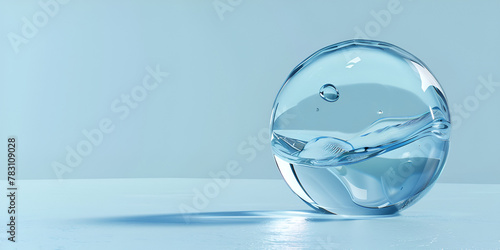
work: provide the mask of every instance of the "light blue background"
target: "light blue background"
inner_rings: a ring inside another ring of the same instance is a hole
[[[244,169],[236,178],[281,178],[272,158],[268,140],[261,140],[268,128],[270,113],[275,96],[289,72],[306,57],[320,48],[341,41],[359,37],[358,29],[368,34],[371,39],[387,41],[408,50],[427,64],[444,88],[452,113],[455,117],[450,155],[440,182],[500,183],[500,170],[496,158],[500,137],[499,128],[500,86],[493,87],[492,92],[485,92],[478,77],[500,82],[499,17],[500,1],[387,1],[230,1],[90,1],[72,0],[65,4],[58,4],[59,8],[27,43],[19,45],[17,54],[9,39],[9,34],[22,35],[23,16],[32,21],[43,9],[37,1],[14,2],[3,0],[0,4],[0,137],[4,146],[9,135],[18,136],[19,177],[26,179],[58,178],[53,169],[54,162],[66,163],[67,147],[75,148],[85,138],[81,131],[95,129],[103,118],[111,120],[115,126],[80,164],[59,177],[63,178],[206,177],[225,169],[228,164],[237,164]],[[170,74],[123,120],[111,108],[112,103],[138,86],[148,73],[146,67],[157,68]],[[229,10],[219,15],[213,3],[220,3]],[[390,19],[379,20],[381,13],[390,13]],[[465,105],[467,114],[459,113],[458,105]],[[7,162],[6,154],[1,154],[0,161]],[[6,171],[0,171],[0,177],[4,178]]]

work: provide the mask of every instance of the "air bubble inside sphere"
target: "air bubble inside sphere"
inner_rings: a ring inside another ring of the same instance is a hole
[[[316,52],[297,66],[291,73],[276,98],[271,117],[271,141],[273,153],[280,172],[288,185],[299,197],[312,207],[321,211],[348,216],[381,215],[393,214],[411,205],[428,191],[442,171],[449,150],[450,116],[445,95],[440,85],[424,63],[411,54],[400,48],[384,42],[365,40],[350,40],[326,47]]]

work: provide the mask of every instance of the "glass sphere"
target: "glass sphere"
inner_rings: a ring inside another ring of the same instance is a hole
[[[423,62],[401,48],[385,42],[366,40],[349,40],[326,47],[314,53],[293,69],[277,95],[273,108],[271,120],[271,146],[277,165],[284,179],[295,194],[312,207],[321,211],[348,216],[381,215],[393,214],[411,205],[427,192],[441,173],[446,159],[449,147],[450,116],[446,98],[442,88]]]

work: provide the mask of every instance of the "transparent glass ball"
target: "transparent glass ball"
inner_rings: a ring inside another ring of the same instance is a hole
[[[442,88],[424,63],[408,52],[389,43],[369,40],[349,40],[326,47],[314,53],[293,69],[277,95],[273,108],[271,120],[271,146],[277,165],[284,179],[295,194],[312,207],[321,211],[348,216],[381,215],[393,214],[411,205],[427,192],[441,173],[446,159],[449,147],[450,116],[446,98]]]

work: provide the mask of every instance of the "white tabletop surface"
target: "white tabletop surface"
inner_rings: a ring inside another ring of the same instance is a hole
[[[0,249],[206,249],[412,249],[416,248],[431,249],[500,249],[500,185],[458,184],[438,184],[420,201],[397,216],[371,219],[344,219],[337,216],[316,213],[291,192],[282,180],[242,180],[232,179],[227,186],[222,186],[211,179],[96,179],[92,180],[27,180],[18,182],[17,203],[18,213],[16,243],[8,242],[6,232],[0,239]],[[7,196],[0,198],[0,221],[7,222]],[[202,198],[196,191],[208,190],[209,197]],[[182,213],[188,207],[198,211]],[[8,184],[4,181],[2,186],[6,188]],[[8,228],[2,223],[4,232]],[[196,193],[198,198],[193,202]]]

